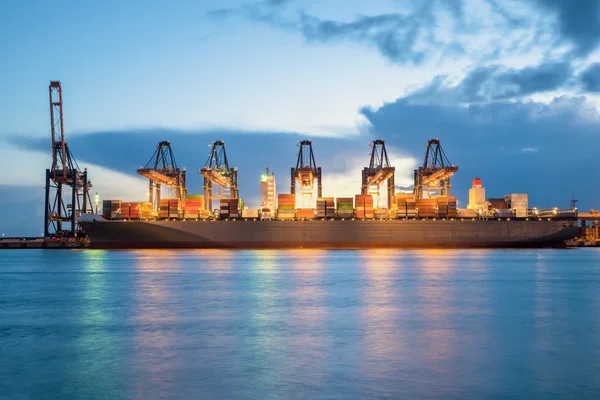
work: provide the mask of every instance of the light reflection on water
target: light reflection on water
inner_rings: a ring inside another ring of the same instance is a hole
[[[0,355],[0,394],[13,398],[183,398],[398,398],[600,398],[600,335],[600,252],[594,251],[334,251],[91,251],[57,252],[28,251],[0,253],[0,304],[2,351]]]

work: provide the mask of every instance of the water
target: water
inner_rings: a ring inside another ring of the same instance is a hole
[[[600,398],[600,251],[595,249],[500,251],[121,251],[0,251],[0,399],[103,399],[188,399],[209,398],[240,399],[495,398]]]

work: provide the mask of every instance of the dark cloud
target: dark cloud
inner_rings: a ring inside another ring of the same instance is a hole
[[[586,92],[593,92],[597,93],[600,92],[600,63],[594,63],[587,68],[580,76],[581,81]]]
[[[408,97],[414,102],[453,102],[472,103],[519,98],[536,93],[552,91],[564,87],[572,77],[573,73],[570,63],[562,62],[550,62],[531,67],[516,69],[507,68],[499,65],[493,65],[475,68],[459,83],[453,86],[446,85],[444,78],[440,77],[433,80],[431,84]]]
[[[359,16],[350,21],[327,20],[302,12],[297,13],[297,19],[284,16],[281,12],[288,1],[268,1],[248,3],[238,8],[211,11],[208,16],[220,18],[238,14],[251,20],[261,22],[280,28],[301,33],[309,43],[324,43],[352,41],[374,45],[382,55],[392,62],[407,64],[421,64],[431,52],[429,48],[434,48],[446,55],[454,55],[464,50],[458,42],[441,43],[436,40],[433,31],[437,26],[434,11],[440,7],[448,9],[455,19],[462,19],[464,12],[463,0],[429,0],[414,2],[415,7],[413,11],[406,14],[392,13],[369,16]]]
[[[363,115],[368,119],[377,135],[385,138],[389,144],[402,147],[410,153],[421,157],[425,149],[423,145],[429,138],[439,138],[451,162],[459,166],[459,171],[453,182],[453,191],[464,206],[468,200],[467,193],[472,177],[477,176],[483,178],[489,197],[499,197],[510,192],[529,193],[532,204],[541,207],[568,207],[571,196],[577,196],[582,208],[593,208],[600,200],[600,189],[588,186],[590,175],[581,171],[593,171],[597,163],[597,154],[600,149],[597,134],[600,130],[600,119],[596,109],[583,98],[560,97],[548,104],[533,102],[496,102],[462,107],[458,105],[414,104],[403,98],[375,110],[368,108],[362,110]]]
[[[422,62],[425,56],[424,52],[415,49],[421,26],[423,22],[417,16],[406,16],[398,14],[385,14],[374,16],[364,16],[350,22],[340,22],[329,20],[321,20],[315,17],[303,14],[301,18],[301,29],[304,36],[309,42],[328,42],[338,40],[355,40],[373,43],[382,54],[389,59],[397,62],[418,64]]]
[[[578,56],[586,56],[592,51],[597,48],[600,41],[600,0],[534,0],[532,1],[543,9],[553,13],[557,16],[559,33],[566,39],[572,42],[575,46],[575,54]]]

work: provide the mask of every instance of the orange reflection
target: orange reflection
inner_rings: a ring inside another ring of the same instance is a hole
[[[331,360],[325,360],[323,351],[325,334],[327,327],[327,321],[325,305],[325,298],[326,294],[323,281],[324,271],[323,258],[328,252],[320,250],[295,250],[286,253],[287,258],[286,262],[289,269],[289,297],[291,305],[289,314],[285,316],[286,323],[293,333],[290,338],[291,353],[294,357],[295,368],[301,371],[324,370],[326,362],[331,362]],[[311,386],[317,386],[321,384],[323,376],[319,374],[307,374],[303,379],[302,383]]]
[[[367,373],[379,376],[387,376],[393,372],[390,363],[380,362],[400,355],[403,351],[404,339],[401,335],[402,331],[396,328],[402,324],[397,320],[402,319],[404,312],[399,306],[399,297],[404,295],[394,287],[395,274],[404,267],[398,257],[400,253],[395,250],[369,250],[359,252],[364,278],[363,289],[360,296],[363,304],[361,308],[361,320],[365,328],[365,358],[373,362],[368,364]]]
[[[429,250],[416,252],[416,264],[419,274],[418,285],[419,308],[422,319],[425,323],[425,330],[421,334],[418,340],[430,359],[434,368],[438,365],[442,369],[442,362],[448,360],[454,355],[453,348],[457,342],[456,331],[452,326],[452,313],[456,311],[451,309],[449,290],[449,279],[458,267],[465,255],[465,252],[450,250]]]

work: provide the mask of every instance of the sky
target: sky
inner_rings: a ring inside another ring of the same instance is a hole
[[[38,235],[43,230],[44,170],[51,166],[48,81],[60,79],[63,89],[65,134],[79,166],[88,168],[90,178],[101,199],[144,200],[148,183],[134,172],[147,162],[159,140],[170,140],[179,166],[187,168],[189,193],[202,192],[198,169],[205,165],[212,140],[225,140],[229,163],[239,167],[241,197],[252,206],[260,197],[259,178],[266,165],[276,173],[278,192],[289,188],[289,167],[295,165],[298,141],[312,139],[316,161],[323,169],[324,196],[350,196],[360,191],[360,169],[369,163],[370,141],[383,138],[396,173],[397,189],[411,189],[413,169],[423,162],[426,141],[438,137],[450,161],[460,167],[452,182],[452,192],[465,207],[472,178],[481,177],[489,197],[500,197],[507,193],[529,193],[531,206],[567,208],[574,196],[581,210],[600,207],[600,189],[596,186],[600,130],[600,0],[446,0],[316,1],[312,0],[160,1],[49,2],[24,0],[0,2],[0,71],[4,78],[0,107],[0,165],[5,172],[0,178],[1,232],[7,235]]]

